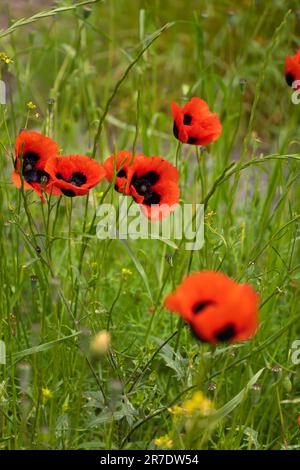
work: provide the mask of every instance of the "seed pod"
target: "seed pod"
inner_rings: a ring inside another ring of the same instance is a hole
[[[286,392],[289,393],[292,391],[292,383],[289,377],[287,376],[286,376],[283,381],[283,386]]]

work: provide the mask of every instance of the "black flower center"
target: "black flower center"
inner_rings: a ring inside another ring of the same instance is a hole
[[[188,114],[184,114],[183,123],[185,125],[186,125],[190,126],[192,121],[192,116]]]
[[[200,313],[208,306],[213,304],[213,302],[211,301],[204,301],[195,304],[192,309],[193,313],[196,315]]]
[[[71,177],[69,182],[74,185],[78,187],[79,187],[86,183],[87,179],[85,175],[83,173],[79,172],[74,172]]]
[[[151,206],[149,205],[159,204],[161,198],[159,194],[152,190],[152,186],[157,183],[160,177],[158,173],[154,171],[151,171],[146,173],[140,177],[137,177],[136,173],[133,175],[131,183],[139,195],[144,196],[143,204]]]
[[[22,174],[25,180],[29,184],[36,183],[43,184],[47,184],[50,179],[50,175],[46,171],[36,168],[36,164],[40,158],[37,153],[28,151],[23,156],[23,161]]]
[[[35,168],[36,164],[39,159],[39,155],[33,152],[26,152],[23,156],[23,164],[22,173],[26,181],[28,180],[25,178],[29,178],[32,172],[36,172]]]
[[[61,188],[61,191],[65,196],[72,197],[76,196],[75,192],[69,189]]]
[[[198,140],[198,138],[194,137],[189,137],[187,143],[190,144],[196,144]]]
[[[122,178],[126,177],[126,173],[124,169],[122,169],[117,173],[117,177]]]
[[[26,163],[30,164],[35,165],[40,158],[38,154],[37,153],[28,151],[29,152],[24,153],[23,157],[23,165],[28,164]]]
[[[44,170],[36,169],[35,168],[28,165],[25,169],[23,165],[23,174],[25,181],[29,184],[35,183],[44,184],[44,185],[48,183],[50,179],[50,175],[45,171]]]
[[[216,333],[215,334],[216,339],[219,341],[227,341],[231,339],[235,336],[236,332],[235,328],[233,324],[227,324],[224,328]]]
[[[295,80],[294,76],[290,73],[286,74],[286,83],[289,84],[287,85],[291,87],[293,83]]]
[[[70,178],[64,178],[61,173],[57,173],[56,176],[56,178],[64,181],[73,185],[77,187],[80,187],[87,182],[87,178],[86,177],[83,173],[79,172],[74,172],[71,176]]]

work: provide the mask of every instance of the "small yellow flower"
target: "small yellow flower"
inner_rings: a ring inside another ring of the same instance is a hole
[[[174,415],[175,419],[183,416],[190,417],[195,414],[199,414],[202,416],[207,416],[214,409],[213,404],[210,400],[205,397],[201,391],[196,391],[191,399],[187,400],[183,402],[182,406],[175,405],[171,408],[167,408],[169,412]]]
[[[208,212],[205,214],[205,219],[208,220],[212,219],[216,214],[216,212],[212,211]]]
[[[37,106],[31,101],[27,102],[26,107],[27,105],[28,110],[35,110]]]
[[[171,408],[168,408],[168,411],[176,417],[176,416],[179,417],[177,416],[182,416],[184,412],[184,409],[181,407],[177,405],[175,405]]]
[[[96,191],[95,194],[98,199],[101,199],[103,197],[104,193],[103,191]]]
[[[53,396],[53,392],[52,394],[51,390],[46,387],[47,388],[42,388],[42,394],[43,398],[47,400],[52,398]]]
[[[159,447],[170,449],[173,447],[173,442],[168,435],[165,435],[155,439],[154,444]]]
[[[93,355],[98,356],[100,356],[106,354],[110,346],[110,334],[107,330],[102,330],[93,338],[90,344],[90,349]]]
[[[7,54],[3,52],[0,52],[0,60],[4,62],[5,64],[10,65],[8,64],[13,63],[13,60],[7,56]]]
[[[127,277],[132,275],[132,271],[131,270],[126,268],[122,268],[122,275],[123,277]]]
[[[35,118],[39,119],[38,118],[40,117],[40,113],[35,113]]]
[[[98,263],[96,262],[92,262],[91,265],[91,269],[92,271],[96,271],[98,267]]]
[[[207,416],[213,409],[213,405],[211,401],[205,397],[201,391],[196,391],[198,392],[195,392],[191,399],[187,400],[183,403],[183,408],[187,415],[192,415],[195,413],[199,413],[203,416]]]

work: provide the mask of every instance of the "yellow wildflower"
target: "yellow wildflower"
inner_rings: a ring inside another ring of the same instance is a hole
[[[168,408],[168,411],[175,416],[182,416],[184,412],[184,409],[181,407],[177,405],[175,405],[171,408]]]
[[[132,271],[131,270],[126,268],[122,268],[122,275],[125,277],[131,276],[132,275]]]
[[[168,435],[165,435],[155,439],[154,444],[159,447],[170,449],[173,447],[173,442]]]
[[[205,219],[208,220],[212,218],[216,215],[216,212],[212,211],[210,211],[205,214]]]
[[[172,408],[168,408],[168,411],[176,417],[185,416],[189,417],[197,413],[203,416],[207,416],[213,409],[213,404],[210,400],[205,397],[201,391],[196,391],[191,399],[187,400],[183,402],[182,406],[176,405],[175,404]]]
[[[183,403],[183,408],[187,415],[191,415],[195,413],[199,413],[204,416],[207,416],[213,409],[213,405],[211,401],[205,397],[201,391],[196,391],[193,395],[191,399],[187,400]]]
[[[35,110],[37,106],[31,101],[27,102],[26,107],[27,105],[28,110]]]
[[[51,399],[53,396],[53,392],[52,394],[51,390],[46,387],[47,388],[42,388],[42,394],[43,398],[47,400],[47,399]]]
[[[13,60],[7,56],[7,54],[3,52],[0,52],[0,60],[4,62],[5,64],[10,65],[8,64],[13,63]]]

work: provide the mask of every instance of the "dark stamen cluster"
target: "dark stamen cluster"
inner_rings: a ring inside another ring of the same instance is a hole
[[[46,171],[36,168],[37,163],[40,159],[39,155],[34,152],[27,151],[23,156],[23,161],[22,174],[25,181],[29,184],[36,183],[43,184],[47,184],[50,178],[50,176]]]
[[[159,204],[161,198],[159,194],[152,190],[152,186],[158,182],[159,178],[159,174],[154,171],[151,171],[139,177],[134,173],[131,183],[134,187],[138,194],[144,197],[143,204],[148,205]]]
[[[228,324],[221,330],[215,334],[216,339],[219,341],[228,341],[233,338],[236,334],[236,331],[234,325],[230,324]]]
[[[86,177],[83,173],[79,172],[73,172],[70,178],[64,178],[61,173],[57,173],[56,176],[57,179],[62,180],[73,185],[77,187],[80,187],[87,182],[87,178]],[[66,196],[70,197],[74,197],[76,194],[73,190],[69,189],[61,188],[62,193]]]
[[[213,304],[213,302],[211,301],[202,301],[204,302],[200,302],[194,305],[193,309],[192,309],[194,314],[196,315],[200,313],[208,306]]]
[[[287,85],[291,87],[293,83],[295,80],[294,76],[290,73],[286,74],[286,83],[289,84]]]

